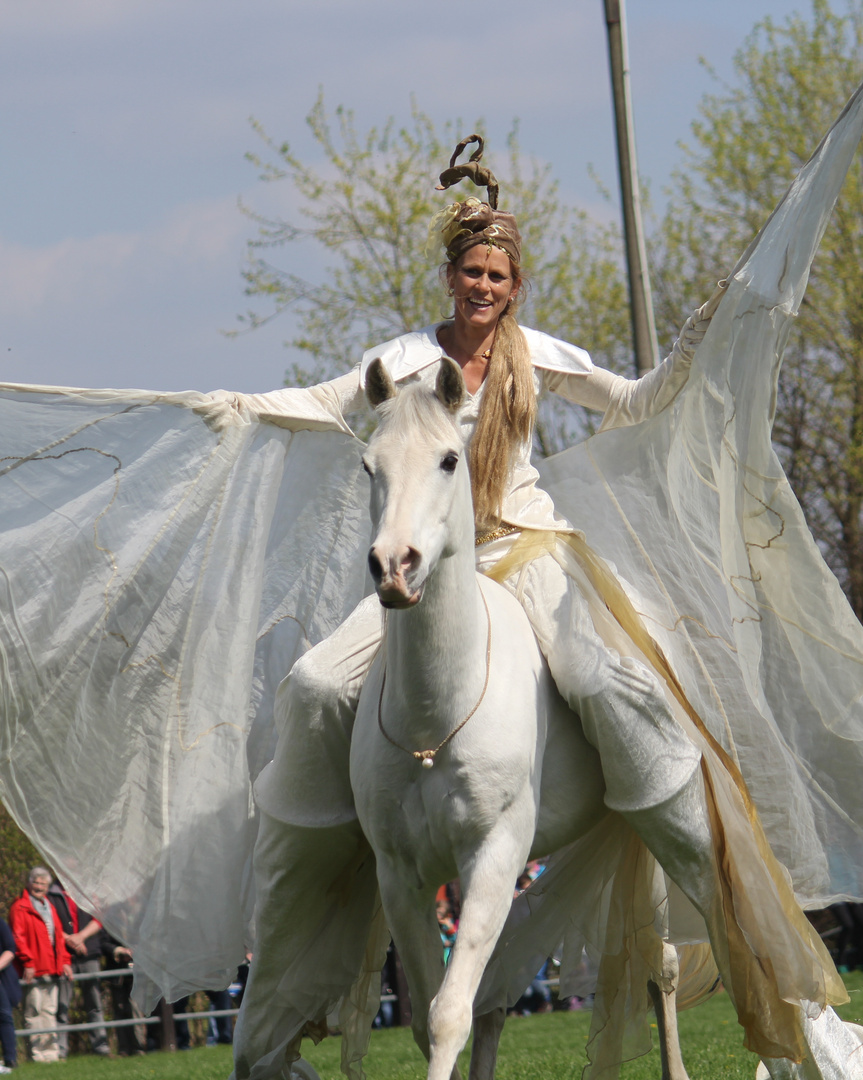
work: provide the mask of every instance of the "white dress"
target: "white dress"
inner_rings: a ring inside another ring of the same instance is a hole
[[[560,690],[581,717],[591,743],[601,749],[609,806],[620,811],[660,803],[680,789],[696,767],[699,754],[679,732],[654,677],[637,661],[618,661],[599,639],[580,588],[553,554],[545,553],[506,582],[524,606]],[[380,643],[381,619],[377,598],[369,597],[348,618],[336,634],[304,657],[300,678],[309,682],[285,732],[288,686],[283,687],[274,712],[281,739],[274,763],[264,771],[255,788],[257,804],[277,819],[311,827],[334,824],[355,817],[348,773],[347,741],[350,721],[364,677]],[[530,349],[537,394],[551,391],[603,414],[602,429],[639,423],[668,407],[687,381],[691,358],[676,347],[665,361],[642,379],[630,380],[595,367],[586,351],[528,328],[521,328]],[[397,383],[419,380],[433,385],[443,352],[437,340],[436,325],[400,337],[366,351],[361,364],[348,375],[313,389],[320,402],[333,412],[333,424],[343,424],[364,405],[365,372],[373,359],[379,357]],[[579,532],[571,522],[560,516],[541,485],[527,445],[520,447],[502,507],[502,522],[519,530],[567,535]],[[291,389],[260,395],[225,395],[226,402],[277,423],[293,420],[297,391]],[[458,420],[466,445],[472,437],[485,387],[483,383],[475,395],[468,394]],[[489,572],[511,548],[513,534],[478,548],[478,569]],[[615,698],[622,711],[604,700],[617,682],[622,693]]]
[[[364,562],[369,528],[357,441],[312,392],[295,391],[297,417],[284,427],[222,396],[7,386],[0,393],[0,794],[11,812],[79,900],[135,950],[136,966],[172,998],[196,987],[225,985],[251,937],[251,851],[257,825],[251,785],[273,753],[272,705],[276,687],[297,656],[332,632],[368,590]],[[563,520],[584,531],[591,548],[614,566],[711,735],[745,775],[770,840],[805,906],[863,895],[863,690],[863,632],[818,551],[769,442],[776,378],[787,331],[802,298],[812,259],[863,127],[859,92],[736,270],[685,385],[670,407],[635,425],[608,430],[542,464],[542,487]]]

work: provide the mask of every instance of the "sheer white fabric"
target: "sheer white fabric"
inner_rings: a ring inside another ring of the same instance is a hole
[[[543,483],[559,509],[585,531],[589,543],[617,568],[702,718],[743,770],[774,850],[790,871],[801,903],[817,908],[840,896],[860,897],[863,860],[863,789],[859,783],[863,734],[863,631],[816,547],[770,442],[776,381],[784,344],[805,289],[810,264],[861,133],[860,89],[738,267],[693,363],[687,387],[670,409],[636,427],[607,432],[540,465]]]
[[[354,439],[334,434],[288,432],[267,424],[232,424],[216,435],[192,410],[132,392],[90,394],[9,389],[0,396],[0,499],[4,528],[0,550],[0,662],[3,671],[0,764],[3,799],[76,896],[99,912],[110,931],[133,946],[137,966],[173,998],[195,987],[226,985],[249,943],[252,908],[250,863],[255,831],[250,782],[272,754],[272,697],[279,680],[306,646],[332,631],[363,594],[367,501]],[[193,406],[203,395],[188,395],[177,403]]]
[[[226,985],[251,936],[250,857],[256,827],[250,784],[273,752],[272,701],[275,688],[301,650],[333,630],[364,594],[367,516],[357,440],[328,428],[326,407],[299,395],[309,413],[299,430],[258,420],[253,409],[223,399],[219,423],[207,395],[5,387],[0,394],[0,701],[0,792],[10,811],[80,899],[135,950],[136,966],[171,998],[196,987]],[[863,633],[815,547],[769,442],[775,379],[788,328],[803,294],[812,258],[863,128],[860,91],[736,271],[683,390],[669,409],[635,426],[606,431],[542,465],[542,479],[557,508],[617,570],[703,719],[740,765],[759,806],[767,833],[806,905],[863,895],[861,705]]]

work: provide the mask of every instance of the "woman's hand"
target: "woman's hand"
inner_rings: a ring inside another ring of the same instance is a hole
[[[192,411],[199,415],[212,431],[219,433],[228,427],[241,421],[241,408],[240,395],[224,390],[218,390],[202,396],[206,399],[199,404],[192,406]]]
[[[68,951],[77,955],[81,955],[85,954],[87,950],[80,933],[74,933],[65,935],[65,943]]]
[[[721,299],[727,289],[728,281],[723,279],[718,284],[716,289],[708,301],[692,313],[682,326],[673,350],[682,354],[690,363],[696,349],[703,339]]]

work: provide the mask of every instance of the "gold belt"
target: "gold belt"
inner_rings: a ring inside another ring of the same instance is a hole
[[[519,527],[513,525],[504,524],[491,531],[475,536],[475,546],[477,547],[519,531]]]

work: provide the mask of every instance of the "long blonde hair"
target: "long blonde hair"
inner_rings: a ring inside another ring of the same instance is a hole
[[[489,203],[483,203],[475,197],[451,204],[435,214],[429,228],[428,253],[442,244],[449,260],[441,268],[441,277],[448,277],[462,256],[475,245],[483,244],[503,250],[509,259],[513,283],[511,298],[497,323],[477,424],[471,443],[469,461],[477,531],[486,531],[500,525],[503,503],[510,481],[514,461],[520,448],[531,439],[537,412],[535,387],[529,347],[515,317],[526,283],[521,270],[521,236],[513,214],[497,210],[498,185],[492,173],[478,164],[483,152],[483,139],[475,133],[458,143],[449,168],[441,174],[439,190],[444,190],[467,176],[477,186],[487,186]],[[457,156],[472,142],[480,144],[467,165],[455,166]]]
[[[470,446],[469,462],[477,531],[492,529],[500,524],[503,501],[507,491],[515,458],[522,445],[531,439],[536,416],[536,395],[529,346],[514,316],[524,284],[519,266],[512,264],[512,273],[517,290],[498,321],[476,427]]]

